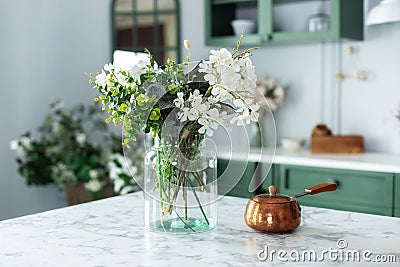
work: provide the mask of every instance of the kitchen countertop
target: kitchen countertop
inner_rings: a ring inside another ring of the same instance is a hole
[[[353,170],[383,172],[396,173],[400,173],[400,155],[396,155],[380,153],[345,154],[313,154],[304,149],[297,152],[287,152],[280,148],[277,149],[274,156],[274,150],[265,148],[261,151],[260,149],[251,149],[249,153],[243,152],[235,152],[229,153],[226,149],[218,150],[218,158],[245,161],[264,162],[269,163],[295,165],[329,168],[333,168]]]
[[[384,255],[388,259],[393,254],[400,263],[400,219],[396,218],[308,207],[302,207],[302,222],[299,228],[292,233],[282,234],[265,234],[256,232],[246,226],[243,217],[247,199],[224,197],[218,202],[219,214],[219,222],[217,228],[205,233],[178,235],[145,231],[143,227],[143,196],[140,192],[124,196],[111,198],[84,204],[8,220],[0,221],[0,266],[94,266],[245,266],[263,266],[274,265],[285,266],[295,264],[288,256],[296,257],[296,253],[307,255],[315,252],[319,259],[324,250],[331,251],[326,254],[322,264],[332,266],[347,264],[346,257],[340,258],[346,253],[357,250],[361,255],[360,263],[351,263],[359,267],[367,265],[363,257],[364,249],[366,258],[373,260]],[[262,261],[266,251],[274,256]],[[281,251],[280,257],[289,261],[281,262],[276,251]],[[306,260],[301,265],[309,265]],[[375,261],[369,266],[377,266]]]

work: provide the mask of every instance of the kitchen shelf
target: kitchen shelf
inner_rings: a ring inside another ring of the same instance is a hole
[[[290,0],[255,0],[251,1],[243,0],[206,0],[206,44],[216,46],[235,46],[239,36],[233,35],[233,30],[230,24],[232,20],[239,19],[248,19],[253,20],[256,24],[256,32],[251,34],[246,34],[243,45],[247,46],[262,45],[287,44],[310,42],[320,42],[335,41],[343,39],[358,40],[363,40],[364,31],[363,0],[302,0],[298,1]],[[329,5],[330,25],[327,30],[311,32],[305,30],[306,23],[309,16],[316,12],[316,10],[307,9],[308,13],[296,18],[304,22],[301,26],[297,21],[288,19],[284,14],[291,14],[298,11],[299,7],[306,6],[301,11],[311,4],[314,8],[317,4],[325,3]],[[289,29],[294,25],[298,29]],[[284,13],[281,8],[285,8]]]

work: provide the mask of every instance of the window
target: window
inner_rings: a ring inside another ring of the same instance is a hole
[[[113,52],[117,50],[136,52],[143,52],[145,48],[151,51],[159,65],[165,64],[168,58],[178,61],[180,61],[180,51],[179,20],[179,0],[113,0],[112,5],[113,48]]]

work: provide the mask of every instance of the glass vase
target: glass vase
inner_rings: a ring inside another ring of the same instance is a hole
[[[202,134],[185,131],[176,138],[167,135],[155,138],[154,146],[147,151],[144,162],[145,171],[144,184],[145,200],[144,215],[146,228],[153,231],[180,233],[203,232],[213,229],[217,223],[217,188],[216,157],[213,151]]]

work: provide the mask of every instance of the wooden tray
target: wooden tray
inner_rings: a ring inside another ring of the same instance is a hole
[[[364,152],[364,140],[363,136],[355,135],[340,135],[334,136],[312,136],[310,145],[311,153],[348,153],[355,154]]]

